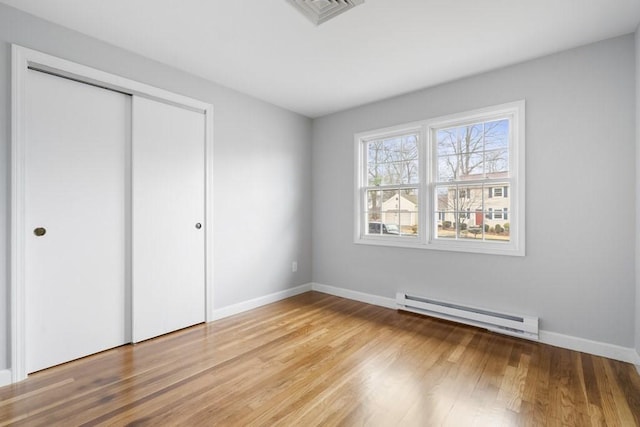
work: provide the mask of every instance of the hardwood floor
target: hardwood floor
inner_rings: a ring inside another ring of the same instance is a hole
[[[0,389],[0,425],[53,426],[98,425],[165,426],[171,425],[292,426],[398,426],[512,426],[587,426],[591,425],[628,426],[640,425],[640,379],[633,365],[491,333],[482,330],[312,292],[206,325],[200,325],[133,346],[121,347],[31,375],[26,381]]]

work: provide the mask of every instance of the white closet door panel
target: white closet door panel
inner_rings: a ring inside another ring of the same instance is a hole
[[[129,342],[126,307],[125,227],[126,221],[126,160],[129,135],[130,97],[122,94],[35,71],[29,71],[26,82],[25,201],[25,237],[26,357],[27,372],[32,372],[120,345]],[[38,227],[46,228],[46,235],[35,237],[33,230]]]
[[[203,322],[205,317],[204,216],[205,174],[204,170],[205,114],[134,96],[133,103],[132,172],[133,313],[133,340],[136,342]]]

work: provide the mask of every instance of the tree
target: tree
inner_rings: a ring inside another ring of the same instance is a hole
[[[480,123],[457,128],[438,130],[437,135],[438,167],[438,181],[473,179],[474,175],[484,175],[499,172],[504,172],[508,170],[508,120],[499,120],[497,121]]]

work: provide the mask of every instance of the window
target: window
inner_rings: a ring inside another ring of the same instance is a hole
[[[356,186],[355,243],[524,256],[524,100],[494,107],[359,134],[355,135],[356,155]]]
[[[420,182],[419,151],[420,133],[411,130],[400,133],[366,139],[362,143],[366,177],[363,189],[363,196],[366,200],[364,214],[367,225],[365,234],[376,236],[389,236],[416,237],[418,233],[418,205]]]

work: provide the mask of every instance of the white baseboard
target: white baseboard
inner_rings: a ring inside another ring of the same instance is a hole
[[[640,374],[640,357],[638,353],[635,349],[623,347],[611,344],[540,330],[539,333],[539,342],[550,345],[604,357],[629,363],[635,364]],[[329,294],[366,303],[393,309],[397,308],[395,298],[384,297],[316,283],[311,283],[312,290]]]
[[[398,308],[395,299],[317,283],[309,283],[229,306],[214,310],[211,320],[217,320],[237,314],[312,290],[365,303],[392,309]],[[634,364],[640,374],[640,356],[635,349],[561,334],[549,331],[539,330],[539,342],[554,346],[582,352]],[[0,385],[11,383],[10,371],[0,371]]]
[[[10,370],[6,369],[4,370],[0,370],[0,387],[8,385],[12,383],[12,374]]]
[[[395,299],[364,293],[357,291],[325,285],[317,283],[311,283],[312,290],[336,296],[370,304],[393,309],[397,308]]]
[[[213,310],[212,316],[209,320],[217,320],[237,314],[275,302],[312,290],[311,284],[304,284],[299,286],[274,293],[239,303]]]
[[[629,363],[636,365],[640,365],[640,358],[634,349],[615,345],[562,334],[540,330],[540,342],[554,346],[604,357]]]

